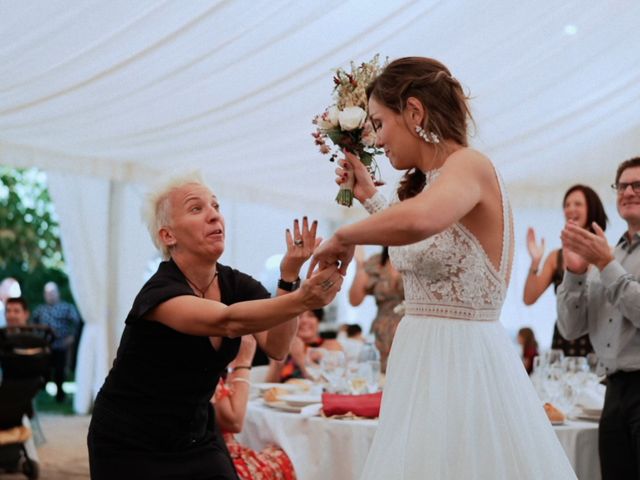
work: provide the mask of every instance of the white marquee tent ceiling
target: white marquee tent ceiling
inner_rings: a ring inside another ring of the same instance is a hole
[[[346,211],[330,204],[335,191],[331,164],[317,152],[310,137],[312,116],[329,104],[332,68],[370,59],[376,51],[391,58],[409,55],[431,56],[443,60],[470,91],[477,129],[473,144],[494,158],[516,199],[543,201],[545,193],[561,191],[578,180],[604,188],[618,162],[640,152],[640,2],[633,0],[587,2],[435,1],[392,0],[388,1],[141,1],[0,0],[0,163],[21,166],[33,166],[124,180],[145,180],[176,166],[204,168],[218,193],[276,205],[297,204],[336,218]],[[397,178],[384,164],[385,179]]]

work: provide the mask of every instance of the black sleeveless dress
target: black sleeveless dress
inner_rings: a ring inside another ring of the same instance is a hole
[[[554,325],[554,330],[552,340],[552,349],[559,349],[563,351],[565,356],[586,356],[594,351],[593,347],[590,341],[588,333],[574,340],[567,340],[560,333],[556,322]],[[557,255],[557,268],[553,274],[552,281],[554,288],[555,293],[562,282],[564,275],[564,262],[562,249],[559,249]]]
[[[96,399],[88,435],[90,469],[92,480],[109,480],[211,479],[238,480],[223,439],[216,425],[210,400],[221,375],[239,350],[240,338],[223,338],[219,349],[214,349],[208,338],[183,334],[158,322],[142,319],[150,310],[173,297],[194,294],[176,263],[171,260],[161,263],[156,273],[143,287],[136,298],[130,311],[113,366]],[[268,298],[270,293],[252,277],[218,263],[219,281],[222,303],[229,305],[241,301]]]

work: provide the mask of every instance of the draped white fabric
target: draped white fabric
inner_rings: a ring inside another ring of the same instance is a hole
[[[88,412],[94,397],[106,375],[109,347],[107,335],[108,315],[108,297],[105,293],[108,288],[108,253],[109,247],[108,224],[109,198],[109,180],[88,178],[79,179],[55,173],[49,173],[49,188],[59,214],[63,246],[70,276],[70,284],[85,324],[78,352],[79,361],[76,368],[77,391],[74,397],[74,407],[76,411],[84,413]],[[86,188],[77,188],[81,184]]]
[[[47,167],[124,180],[142,179],[176,165],[200,166],[214,174],[219,193],[286,206],[292,201],[335,218],[347,215],[348,211],[328,204],[334,190],[331,164],[317,152],[310,139],[311,117],[330,103],[331,69],[352,61],[368,60],[376,51],[391,58],[414,54],[442,59],[470,91],[478,130],[473,142],[495,159],[515,197],[539,201],[576,179],[603,187],[610,182],[612,165],[638,152],[640,145],[639,125],[640,65],[635,52],[640,51],[640,4],[633,0],[615,2],[543,1],[520,6],[497,0],[485,2],[396,0],[380,2],[330,0],[325,2],[265,1],[84,1],[2,2],[0,38],[0,158],[3,163]],[[385,178],[394,178],[385,164]]]
[[[409,55],[431,56],[444,61],[470,92],[477,129],[471,142],[493,159],[501,171],[516,207],[559,207],[564,190],[576,181],[592,185],[604,197],[617,163],[640,152],[640,61],[640,1],[624,0],[613,2],[551,1],[516,4],[503,1],[422,0],[296,2],[292,0],[174,0],[104,1],[32,0],[0,3],[0,163],[19,167],[36,166],[53,173],[51,183],[62,226],[64,251],[70,263],[73,289],[88,326],[81,350],[83,371],[78,371],[82,389],[75,406],[83,412],[107,368],[127,310],[151,256],[150,244],[138,220],[138,185],[169,169],[202,168],[220,198],[234,204],[233,214],[242,218],[241,206],[269,207],[311,216],[339,223],[362,214],[362,208],[346,209],[334,205],[333,165],[313,146],[311,118],[331,103],[331,69],[370,59],[376,53],[393,58]],[[281,249],[259,250],[247,238],[254,233],[245,220],[231,231],[228,257],[232,265],[246,269],[251,256],[250,273],[258,274],[257,255],[267,256]],[[381,159],[382,176],[391,186],[399,176]],[[509,295],[519,304],[520,293],[512,288]]]
[[[88,412],[115,356],[115,352],[124,324],[124,320],[136,293],[143,283],[145,269],[153,255],[153,250],[145,235],[144,228],[139,220],[140,195],[139,188],[134,185],[127,185],[103,179],[51,172],[48,177],[50,191],[59,215],[63,246],[68,267],[71,286],[81,314],[85,323],[79,348],[76,372],[76,393],[74,397],[74,409],[81,414]]]

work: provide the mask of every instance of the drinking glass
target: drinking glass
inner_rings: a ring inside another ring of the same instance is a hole
[[[343,387],[343,383],[346,366],[346,362],[344,352],[340,351],[325,351],[320,362],[320,364],[322,375],[328,382],[332,390],[336,391]]]
[[[594,374],[596,373],[597,366],[598,362],[598,359],[596,354],[592,352],[592,353],[587,354],[586,358],[589,367],[589,371]]]
[[[349,365],[349,376],[348,381],[350,388],[351,394],[360,394],[367,393],[368,387],[372,380],[373,374],[371,366],[369,363],[361,363],[357,364]]]
[[[589,371],[589,367],[588,362],[586,357],[580,356],[569,356],[562,359],[562,364],[566,371],[567,372],[572,374],[581,373],[585,373]]]
[[[564,353],[562,350],[558,349],[551,349],[543,354],[546,358],[546,362],[548,365],[552,365],[556,363],[561,363],[564,357]]]
[[[381,371],[380,360],[371,360],[367,362],[370,366],[371,370],[371,374],[370,381],[368,385],[368,393],[374,393],[378,391]]]
[[[358,357],[358,362],[361,363],[369,361],[380,361],[380,354],[377,348],[373,344],[369,343],[365,343],[362,348]]]
[[[323,357],[327,350],[323,348],[312,347],[307,349],[305,356],[305,368],[307,372],[310,376],[313,382],[317,382],[321,379],[322,373],[322,369],[321,362]]]

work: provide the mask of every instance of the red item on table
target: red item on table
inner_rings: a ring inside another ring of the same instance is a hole
[[[373,394],[353,395],[323,393],[322,397],[323,411],[326,416],[343,415],[350,413],[360,417],[375,418],[379,416],[380,407],[382,396],[382,391]]]

